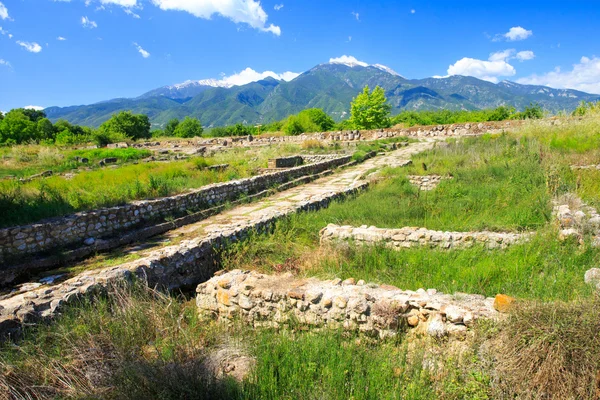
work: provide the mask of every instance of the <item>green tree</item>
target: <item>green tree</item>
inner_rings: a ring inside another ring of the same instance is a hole
[[[177,118],[173,118],[168,121],[164,129],[164,135],[167,136],[174,136],[174,133],[176,129],[180,122]]]
[[[19,144],[25,142],[38,140],[37,129],[36,123],[31,121],[29,117],[24,113],[24,109],[13,109],[6,114],[4,118],[0,122],[0,143],[11,144]]]
[[[351,115],[350,120],[356,129],[372,129],[390,127],[390,115],[391,107],[387,101],[384,90],[378,86],[371,92],[366,85],[362,92],[354,98],[351,104]]]
[[[202,136],[203,129],[200,121],[196,118],[185,117],[183,121],[179,123],[174,132],[174,136],[185,138],[189,138],[198,136]]]
[[[99,129],[101,133],[109,137],[114,137],[114,135],[121,135],[127,138],[135,140],[151,137],[150,130],[151,125],[147,115],[139,114],[134,114],[129,111],[121,111],[102,124]]]
[[[298,117],[301,122],[308,123],[309,126],[305,126],[305,128],[310,128],[303,132],[324,131],[328,131],[332,129],[335,125],[335,121],[321,109],[317,108],[312,108],[301,111],[298,115]]]
[[[42,110],[28,109],[24,109],[23,107],[23,114],[27,116],[30,120],[31,121],[37,123],[38,121],[47,117],[45,112]]]
[[[304,132],[304,128],[299,119],[296,115],[291,115],[288,119],[283,128],[284,132],[289,135],[298,135]]]
[[[42,118],[37,121],[37,134],[39,139],[47,139],[54,140],[55,134],[56,132],[54,126],[48,118]]]

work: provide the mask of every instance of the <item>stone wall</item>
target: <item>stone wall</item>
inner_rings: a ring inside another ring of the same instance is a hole
[[[428,175],[424,176],[416,175],[410,175],[406,177],[409,179],[410,183],[416,186],[421,190],[427,191],[432,190],[438,186],[442,179],[452,179],[452,176]]]
[[[388,337],[407,327],[418,328],[432,336],[440,338],[449,335],[462,335],[479,318],[495,318],[494,299],[478,295],[450,295],[439,293],[435,289],[411,291],[404,291],[389,285],[368,284],[361,280],[357,282],[353,279],[320,281],[314,278],[302,279],[290,275],[266,275],[255,272],[234,270],[214,277],[198,286],[196,301],[200,314],[206,317],[213,316],[223,321],[240,318],[254,326],[279,327],[286,324],[295,324],[358,331],[376,337]]]
[[[242,147],[265,146],[282,143],[294,143],[299,144],[308,140],[317,140],[326,143],[333,143],[352,144],[362,141],[398,137],[452,137],[472,135],[478,135],[486,133],[499,133],[505,130],[513,129],[522,125],[524,121],[501,121],[496,122],[470,123],[415,127],[398,129],[394,128],[370,130],[357,130],[330,132],[307,133],[295,136],[275,136],[269,135],[220,138],[184,140],[171,140],[160,142],[144,142],[135,144],[134,146],[147,148],[152,150],[165,149],[183,152],[187,154],[201,154],[208,155],[227,150],[232,147]],[[546,121],[536,123],[546,123]]]
[[[281,157],[268,160],[268,168],[290,168],[298,166],[304,163],[303,157],[299,156],[291,156],[289,157]]]
[[[253,194],[277,185],[283,184],[303,176],[315,174],[351,162],[351,156],[339,156],[332,159],[244,179],[209,185],[180,195],[150,200],[137,201],[121,206],[78,213],[63,217],[45,220],[35,224],[0,229],[0,264],[7,264],[12,259],[62,247],[74,245],[92,244],[96,239],[113,235],[118,232],[124,232],[170,216],[183,215],[189,210],[199,210],[237,199],[244,194]]]
[[[560,240],[566,240],[567,238],[574,237],[582,243],[585,235],[591,235],[591,244],[596,247],[600,247],[600,215],[595,208],[586,204],[576,196],[567,194],[560,199],[555,200],[555,205],[553,211],[557,219],[560,228],[559,237]]]
[[[381,244],[393,248],[398,249],[427,246],[425,247],[448,249],[471,247],[476,244],[484,245],[488,248],[505,248],[509,246],[526,240],[530,234],[506,233],[500,233],[484,231],[480,232],[449,232],[429,230],[424,228],[408,227],[397,229],[384,229],[365,225],[360,227],[344,226],[330,224],[321,230],[320,235],[321,243],[333,243],[348,240],[361,244]]]
[[[365,190],[369,185],[365,182],[357,182],[347,187],[315,196],[283,211],[279,210],[271,214],[230,225],[220,230],[151,252],[144,258],[116,266],[82,272],[74,277],[53,285],[28,284],[5,295],[0,296],[0,335],[16,332],[23,323],[28,323],[54,316],[64,304],[83,295],[94,293],[112,284],[136,277],[151,287],[158,287],[170,289],[185,287],[192,287],[210,278],[219,267],[219,250],[234,242],[238,241],[257,231],[266,231],[272,228],[276,221],[297,212],[314,211],[328,206],[331,202]]]

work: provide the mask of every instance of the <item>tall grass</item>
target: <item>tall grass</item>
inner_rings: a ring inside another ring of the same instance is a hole
[[[40,325],[25,332],[25,336],[17,343],[5,343],[0,346],[0,390],[18,398],[33,398],[204,399],[435,399],[441,396],[448,398],[486,398],[489,378],[479,370],[472,358],[459,366],[449,356],[441,356],[442,368],[434,369],[425,368],[423,349],[411,350],[402,337],[384,342],[370,342],[367,338],[335,332],[255,331],[238,324],[228,328],[199,320],[194,302],[168,296],[139,286],[113,288],[105,295],[82,300],[72,305],[51,325]],[[208,354],[229,342],[245,343],[248,354],[256,358],[256,369],[241,383],[228,380],[215,381],[203,362]]]
[[[0,216],[0,227],[34,222],[44,218],[58,216],[78,211],[120,205],[132,200],[161,197],[183,192],[192,188],[197,188],[208,184],[227,181],[251,176],[257,173],[258,168],[267,166],[267,159],[279,154],[287,154],[297,152],[298,146],[282,146],[282,147],[248,151],[244,149],[237,149],[202,160],[191,159],[186,161],[158,162],[125,165],[117,169],[106,168],[82,172],[69,179],[59,176],[22,183],[14,181],[0,181],[0,207],[4,212]],[[200,168],[205,164],[229,164],[229,168],[223,171],[213,171]],[[110,154],[105,151],[92,150],[94,157],[104,157]],[[125,158],[129,153],[120,153]]]
[[[148,157],[152,154],[149,150],[129,148],[121,149],[99,149],[77,150],[63,149],[53,146],[31,145],[20,145],[6,148],[0,148],[0,177],[11,175],[19,178],[29,176],[47,170],[51,170],[55,173],[60,173],[73,170],[81,167],[92,168],[96,167],[99,160],[106,158],[116,158],[121,163],[128,162]],[[82,164],[76,161],[76,157],[85,158],[89,160],[88,164]]]

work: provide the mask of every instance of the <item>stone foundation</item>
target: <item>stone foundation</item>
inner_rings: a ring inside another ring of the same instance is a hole
[[[449,335],[464,335],[469,327],[479,318],[496,318],[498,314],[493,307],[494,299],[478,295],[457,294],[453,295],[438,293],[435,289],[410,291],[387,285],[368,284],[353,279],[320,281],[314,278],[296,278],[290,274],[280,275],[266,275],[255,272],[234,270],[214,277],[198,286],[196,301],[200,314],[206,317],[213,316],[222,321],[229,321],[240,318],[255,327],[278,327],[288,324],[358,331],[379,338],[389,337],[406,328],[416,328],[432,336],[440,338]]]
[[[406,177],[409,179],[410,183],[416,186],[421,190],[427,191],[432,190],[437,187],[442,180],[447,179],[452,179],[452,176],[428,175],[424,176],[416,175],[410,175]]]
[[[67,216],[42,221],[34,224],[0,229],[0,264],[5,266],[12,260],[62,247],[82,245],[86,240],[102,238],[139,228],[167,217],[182,215],[191,210],[200,210],[235,200],[243,195],[251,195],[294,180],[303,176],[316,174],[351,162],[351,156],[337,156],[337,157],[310,164],[248,178],[209,185],[182,194],[158,199],[137,201],[121,206],[77,213]]]
[[[349,195],[353,195],[367,188],[369,183],[358,182],[342,189],[314,196],[289,208],[275,212],[259,218],[249,218],[245,221],[225,226],[214,232],[151,252],[144,258],[116,266],[97,270],[85,271],[74,277],[57,284],[39,286],[34,284],[10,294],[0,297],[0,335],[11,334],[19,330],[22,323],[29,323],[54,316],[64,304],[81,296],[97,292],[109,285],[129,280],[134,277],[143,281],[149,286],[170,289],[193,286],[210,278],[219,267],[218,253],[220,249],[240,240],[257,231],[262,232],[272,229],[276,221],[297,212],[312,211],[327,207],[331,202]]]
[[[525,241],[531,234],[505,233],[500,233],[484,231],[480,232],[449,232],[429,230],[424,228],[408,227],[397,229],[384,229],[365,225],[360,227],[344,226],[330,224],[320,231],[320,243],[334,243],[349,240],[359,244],[370,244],[374,245],[381,244],[391,248],[398,249],[420,247],[439,248],[444,249],[467,248],[479,244],[491,249],[500,248],[504,249],[511,245]]]
[[[583,243],[583,237],[588,234],[592,236],[592,246],[600,247],[600,215],[596,209],[584,203],[576,195],[567,195],[562,198],[555,201],[555,205],[553,211],[557,219],[560,228],[559,239],[564,240],[568,238],[573,237]]]

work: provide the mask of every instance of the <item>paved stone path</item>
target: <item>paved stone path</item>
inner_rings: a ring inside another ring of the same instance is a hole
[[[213,275],[214,248],[225,245],[229,241],[239,239],[254,229],[263,229],[282,217],[301,211],[325,207],[334,199],[357,191],[367,186],[366,176],[383,167],[406,165],[412,155],[432,148],[436,140],[425,140],[371,159],[305,185],[296,187],[247,205],[239,206],[199,222],[176,229],[166,234],[169,238],[185,238],[176,244],[159,243],[157,247],[140,250],[141,259],[115,266],[84,271],[75,276],[57,284],[30,283],[22,285],[20,290],[0,298],[0,333],[13,331],[19,328],[21,323],[52,317],[65,302],[84,294],[90,293],[113,282],[128,278],[133,275],[145,280],[152,285],[158,284],[172,288],[197,284]]]

